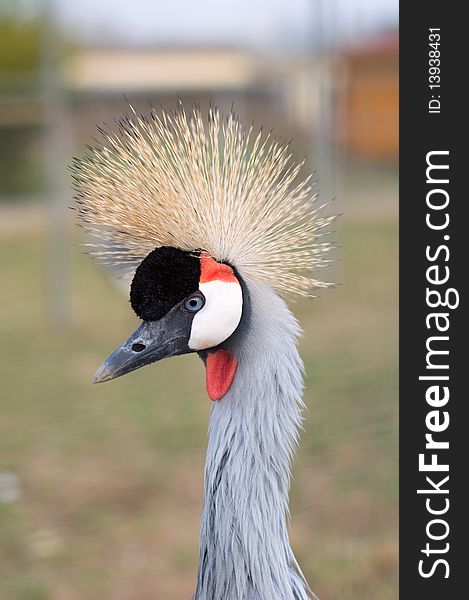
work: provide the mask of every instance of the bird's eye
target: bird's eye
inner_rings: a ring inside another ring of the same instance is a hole
[[[192,296],[186,299],[185,303],[185,307],[188,311],[195,312],[199,311],[204,305],[205,304],[205,300],[202,296],[196,295],[197,296]]]

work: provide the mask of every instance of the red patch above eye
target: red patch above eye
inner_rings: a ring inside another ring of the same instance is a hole
[[[200,283],[205,283],[216,280],[226,282],[238,282],[230,266],[225,264],[217,262],[205,252],[201,254],[201,268]]]
[[[237,367],[237,360],[227,349],[220,349],[212,353],[209,353],[206,360],[206,386],[208,394],[211,400],[220,400],[228,391],[231,385],[235,375]]]

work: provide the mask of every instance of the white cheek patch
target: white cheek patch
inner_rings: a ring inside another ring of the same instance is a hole
[[[206,301],[205,305],[195,316],[192,323],[191,334],[188,344],[191,350],[202,350],[216,346],[228,338],[236,329],[241,319],[242,313],[242,290],[239,283],[215,280],[199,284],[199,288],[205,297]]]

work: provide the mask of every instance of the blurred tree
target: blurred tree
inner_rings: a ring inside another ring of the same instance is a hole
[[[2,0],[0,4],[0,79],[2,88],[15,89],[19,83],[24,84],[25,76],[29,76],[33,79],[28,87],[37,88],[40,57],[41,31],[39,18],[21,10],[22,4],[17,2]]]
[[[0,12],[0,71],[4,73],[25,72],[30,72],[38,69],[39,63],[40,37],[40,31],[39,24],[35,21],[24,21],[9,17],[5,18]]]
[[[38,138],[40,130],[39,88],[40,82],[41,21],[33,14],[28,14],[21,2],[0,0],[0,196],[13,197],[37,192],[40,185],[40,165],[37,159]]]

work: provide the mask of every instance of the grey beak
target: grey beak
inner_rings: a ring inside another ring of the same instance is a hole
[[[129,338],[103,362],[94,375],[93,383],[101,383],[116,378],[164,358],[190,352],[188,345],[188,340],[190,333],[190,326],[192,320],[175,308],[158,321],[143,322]]]

